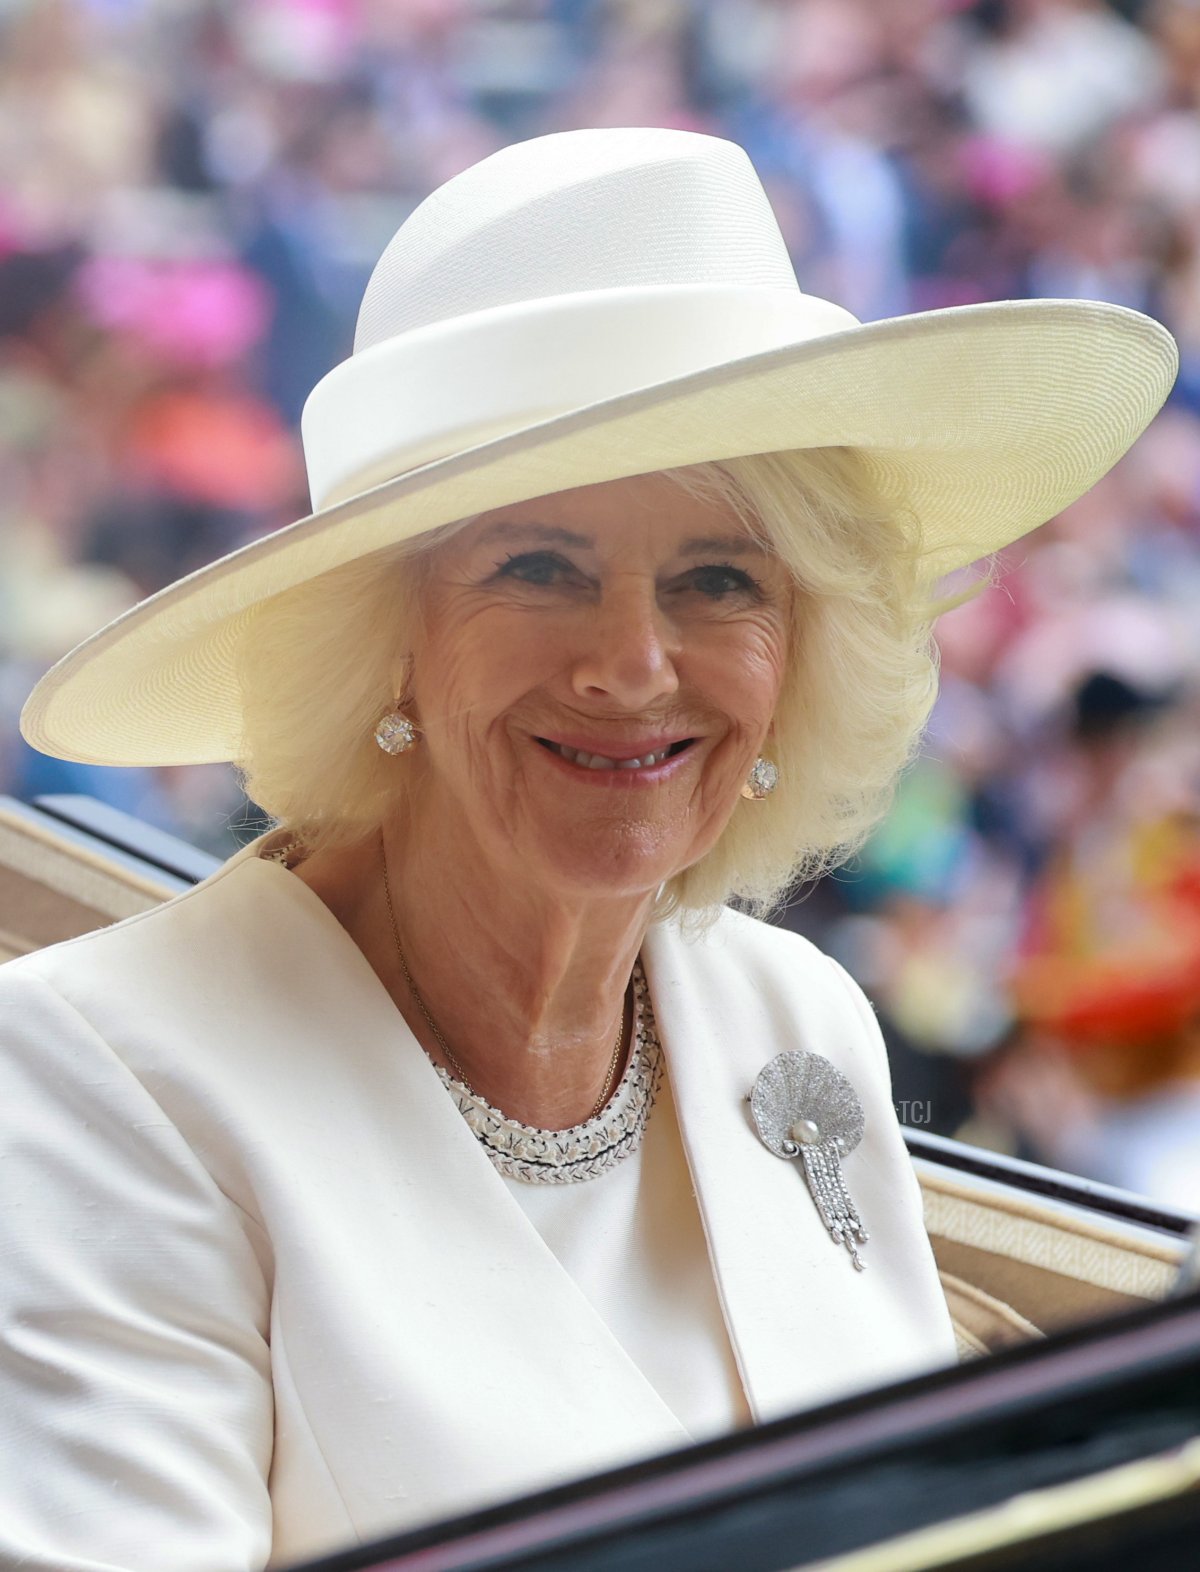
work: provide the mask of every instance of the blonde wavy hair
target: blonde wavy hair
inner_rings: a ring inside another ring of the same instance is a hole
[[[765,801],[739,803],[713,849],[671,879],[660,894],[656,916],[680,913],[702,922],[731,897],[764,914],[794,885],[844,860],[887,809],[897,777],[914,752],[936,693],[937,667],[930,627],[934,613],[915,520],[880,500],[859,452],[828,447],[752,456],[661,472],[695,498],[724,501],[784,562],[794,578],[790,663],[777,706],[769,752],[779,771],[779,788]],[[325,574],[264,602],[241,642],[237,662],[244,707],[243,745],[238,762],[247,796],[314,850],[351,845],[374,833],[405,793],[405,762],[383,754],[372,739],[375,722],[394,703],[396,680],[419,613],[420,586],[432,552],[462,521]]]

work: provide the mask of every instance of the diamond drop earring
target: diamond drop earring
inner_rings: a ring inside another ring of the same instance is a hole
[[[776,789],[779,779],[779,772],[776,765],[760,755],[755,761],[741,790],[741,795],[748,800],[761,800],[767,797]]]
[[[417,745],[420,734],[414,722],[396,707],[383,714],[377,723],[374,732],[375,741],[381,750],[390,755],[396,755],[409,751]]]

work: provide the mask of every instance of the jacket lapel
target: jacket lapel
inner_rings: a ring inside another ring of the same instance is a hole
[[[487,1405],[494,1414],[538,1416],[496,1467],[503,1493],[688,1444],[690,1436],[538,1233],[494,1168],[364,957],[319,899],[290,874],[258,861],[237,876],[258,886],[255,914],[260,965],[273,950],[304,998],[297,1016],[305,1036],[286,1045],[289,1074],[270,1076],[274,1099],[295,1098],[295,1124],[316,1093],[297,1068],[309,1058],[323,1067],[331,1040],[357,1062],[357,1073],[330,1082],[322,1069],[321,1102],[330,1124],[358,1131],[353,1165],[332,1152],[337,1171],[322,1176],[315,1153],[303,1164],[315,1214],[325,1191],[338,1197],[327,1250],[346,1254],[347,1271],[374,1277],[359,1287],[367,1301],[387,1305],[406,1368],[416,1347],[435,1387],[483,1374]],[[383,1346],[376,1345],[363,1380],[382,1384]],[[389,1249],[378,1249],[380,1217],[389,1219]],[[364,1191],[349,1205],[345,1186],[360,1183]],[[374,1457],[361,1459],[369,1477],[381,1463]],[[362,1219],[361,1239],[345,1221]],[[343,1384],[346,1372],[333,1369],[330,1380]],[[316,1369],[305,1372],[311,1382],[325,1379]],[[483,1434],[481,1471],[489,1457]],[[404,1110],[398,1130],[393,1110]],[[414,1295],[412,1284],[431,1285]]]
[[[642,951],[726,1323],[753,1413],[761,1421],[954,1360],[954,1340],[922,1219],[919,1190],[890,1103],[890,1084],[877,1027],[862,997],[834,963],[794,936],[727,912],[702,943],[688,943],[672,925],[653,928]],[[823,1054],[851,1080],[866,1111],[866,1134],[844,1163],[845,1180],[871,1237],[863,1252],[868,1269],[859,1273],[823,1227],[798,1165],[773,1156],[758,1139],[746,1100],[759,1070],[781,1051],[802,1047]]]

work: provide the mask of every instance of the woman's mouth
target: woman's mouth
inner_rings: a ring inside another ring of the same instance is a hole
[[[630,771],[652,768],[679,754],[691,746],[695,739],[687,738],[633,755],[613,755],[576,748],[545,738],[536,738],[540,745],[577,766],[593,771]]]

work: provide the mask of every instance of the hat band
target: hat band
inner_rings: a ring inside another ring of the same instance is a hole
[[[302,435],[314,511],[329,507],[414,468],[577,409],[745,357],[857,327],[859,321],[846,309],[794,289],[700,285],[611,289],[515,303],[440,322],[378,343],[335,367],[316,385],[302,412]]]

